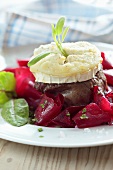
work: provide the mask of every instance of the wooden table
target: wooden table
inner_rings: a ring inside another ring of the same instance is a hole
[[[0,170],[113,170],[113,145],[95,147],[81,148],[51,148],[32,146],[16,143],[1,139],[0,140]],[[8,64],[8,65],[13,66],[15,63],[16,65],[15,58],[19,58],[28,57],[31,55],[33,50],[36,45],[32,45],[30,48],[26,47],[22,47],[25,51],[24,57],[23,55],[22,55],[20,47],[14,48],[5,48],[3,54],[5,57]]]
[[[59,148],[52,148],[38,147],[15,143],[0,139],[0,169],[3,170],[113,170],[113,145],[104,146],[87,148]]]

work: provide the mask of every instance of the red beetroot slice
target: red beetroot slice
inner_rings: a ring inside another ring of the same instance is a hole
[[[106,54],[103,52],[101,52],[101,56],[103,59],[102,66],[103,64],[103,69],[112,69],[113,67],[113,61],[111,60],[113,60],[111,56]]]
[[[101,100],[101,99],[104,95],[100,87],[96,86],[94,86],[93,91],[93,102],[99,104],[99,103]]]
[[[5,71],[12,72],[14,73],[16,80],[16,92],[18,97],[23,97],[27,99],[30,97],[30,98],[38,100],[36,99],[39,99],[41,97],[42,93],[38,92],[34,87],[35,78],[33,74],[30,72],[29,68],[25,67],[22,67],[18,68],[6,68]]]
[[[23,79],[28,77],[30,80],[34,82],[35,81],[35,77],[34,76],[31,72],[29,68],[25,67],[21,67],[19,68],[15,68],[15,77],[18,78],[20,77],[23,78]]]
[[[104,73],[106,77],[107,81],[108,84],[113,86],[113,69],[108,69],[110,70],[104,70]]]
[[[113,124],[113,103],[111,103],[111,110],[112,108],[111,115],[111,124]],[[109,122],[109,124],[110,124],[110,123]]]
[[[38,91],[34,88],[34,82],[33,82],[28,78],[30,77],[28,77],[24,79],[20,77],[16,79],[16,93],[18,97],[22,97],[27,99],[30,98],[34,100],[40,99],[42,97],[42,93]]]
[[[42,96],[38,96],[40,97],[36,97],[38,98],[36,99],[29,97],[25,97],[25,99],[27,102],[29,106],[31,112],[32,110],[34,112],[37,108],[42,98]]]
[[[27,67],[27,65],[29,61],[28,57],[27,59],[17,59],[17,62],[20,67],[24,67],[22,66]]]
[[[34,83],[35,79],[33,75],[30,71],[29,68],[25,67],[20,67],[22,68],[17,68],[15,69],[16,85],[16,92],[18,97],[27,97],[31,96],[31,97],[36,95],[36,99],[37,97],[37,93],[38,93],[34,87]]]
[[[88,105],[76,114],[73,118],[73,120],[76,124],[78,128],[83,128],[92,127],[104,124],[105,123],[107,123],[111,121],[111,114],[108,113],[110,112],[106,112],[102,111],[96,103],[91,103]]]
[[[34,87],[34,82],[32,82],[29,78],[29,77],[25,79],[23,79],[20,77],[18,78],[17,79],[16,88],[16,92],[18,97],[22,97],[25,98],[28,103],[29,107],[30,105],[30,110],[35,110],[38,106],[43,95],[41,92],[37,91]]]
[[[53,124],[57,126],[59,126],[65,128],[70,128],[75,127],[75,124],[73,120],[72,119],[72,118],[77,112],[78,114],[78,110],[79,111],[85,106],[71,106],[67,108],[63,111],[50,122],[50,125]]]
[[[15,68],[12,68],[8,67],[4,69],[4,71],[9,72],[11,72],[15,74]]]
[[[49,97],[45,94],[42,99],[40,103],[39,104],[39,105],[34,114],[35,117],[37,121],[35,124],[38,125],[47,126],[48,122],[49,122],[55,117],[59,114],[62,108],[64,100],[63,96],[60,93],[59,95],[55,97],[55,99]]]
[[[98,86],[94,86],[94,100],[93,100],[103,111],[107,111],[111,112],[111,105],[109,101],[106,97],[101,91],[101,90]]]
[[[109,92],[113,91],[113,86],[109,85],[108,86],[108,90],[104,93],[111,93]]]
[[[100,108],[104,111],[109,111],[110,113],[111,109],[111,106],[109,101],[106,97],[102,96],[104,97],[101,97],[101,99],[98,105],[99,105]]]
[[[110,102],[111,109],[112,119],[113,122],[113,91],[110,92],[106,94],[106,97]]]
[[[111,102],[109,103],[113,103],[113,91],[110,91],[110,92],[106,94],[106,98]]]

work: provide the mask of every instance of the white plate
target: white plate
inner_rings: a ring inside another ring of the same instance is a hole
[[[30,125],[28,124],[24,126],[20,127],[14,127],[7,123],[0,117],[0,138],[19,143],[33,145],[37,146],[56,147],[69,148],[83,147],[96,146],[112,144],[113,142],[113,126],[102,126],[91,128],[80,129],[76,128],[51,128],[43,127],[43,131],[42,132],[38,132],[38,126]],[[100,50],[103,51],[108,51],[108,53],[112,58],[113,50],[113,46],[108,44],[99,43],[95,43]],[[44,137],[39,137],[42,136]]]

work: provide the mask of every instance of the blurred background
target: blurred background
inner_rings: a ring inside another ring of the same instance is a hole
[[[5,47],[11,47],[27,45],[31,44],[48,43],[53,40],[51,34],[51,23],[55,24],[60,16],[66,16],[66,22],[65,26],[69,26],[70,28],[69,33],[68,33],[65,41],[77,41],[82,40],[100,42],[108,43],[113,44],[113,0],[83,0],[5,0],[0,3],[0,48]]]

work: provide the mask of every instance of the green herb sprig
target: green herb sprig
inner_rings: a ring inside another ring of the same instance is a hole
[[[80,118],[81,119],[88,119],[88,117],[85,113],[81,115]]]
[[[64,28],[66,29],[62,28],[64,27],[65,19],[65,17],[61,17],[58,21],[56,25],[56,27],[53,23],[51,26],[52,26],[52,36],[55,42],[57,47],[63,56],[64,55],[66,58],[68,55],[64,49],[63,50],[62,44],[64,41],[66,36],[69,29],[69,27]],[[45,52],[41,53],[37,56],[28,62],[28,67],[32,66],[33,65],[50,54],[52,53],[56,53],[54,52],[48,51],[50,52]]]
[[[49,55],[51,52],[45,52],[47,53],[42,53],[37,56],[28,62],[28,67],[32,66],[33,65],[42,59]]]
[[[56,44],[56,45],[62,54],[66,57],[67,57],[67,54],[65,50],[63,49],[62,44],[64,41],[66,36],[69,29],[69,27],[67,27],[64,29],[63,29],[65,21],[65,18],[63,17],[61,17],[58,21],[55,27],[53,23],[52,26],[52,36]]]
[[[43,130],[43,128],[38,128],[38,132],[42,132]]]

